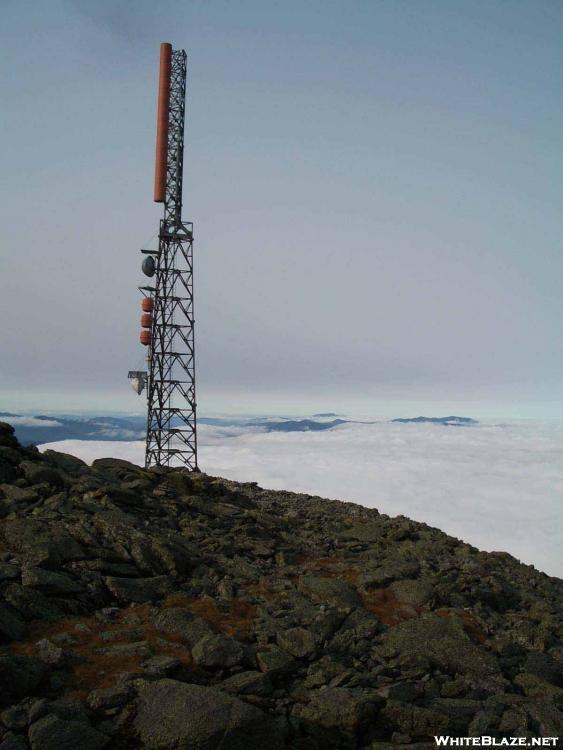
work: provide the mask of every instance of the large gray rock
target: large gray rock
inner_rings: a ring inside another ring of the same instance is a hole
[[[416,561],[412,560],[391,559],[386,561],[381,564],[369,569],[361,575],[359,580],[360,588],[364,590],[369,590],[383,587],[396,580],[413,577],[417,575],[420,569],[419,565]]]
[[[70,475],[79,476],[89,469],[85,462],[78,458],[69,454],[49,449],[43,452],[43,456],[47,459],[48,463]]]
[[[60,487],[64,486],[64,479],[59,470],[51,467],[44,462],[38,463],[30,461],[22,461],[20,467],[24,473],[25,477],[30,484],[46,483],[55,487]]]
[[[150,683],[146,682],[140,684],[138,690],[137,712],[133,724],[133,729],[145,750],[218,750],[222,748],[230,750],[282,750],[284,744],[270,718],[256,708],[215,689],[165,679]]]
[[[536,675],[547,682],[559,687],[563,687],[563,663],[559,663],[552,657],[548,654],[535,651],[527,654],[523,667],[523,671],[527,673]]]
[[[233,694],[246,695],[267,696],[272,693],[272,685],[268,675],[257,671],[245,671],[234,675],[218,685],[219,688]]]
[[[5,588],[4,595],[6,600],[26,621],[42,619],[48,620],[56,618],[62,614],[62,610],[55,601],[35,590],[16,583],[11,583]]]
[[[19,443],[14,434],[14,429],[12,425],[3,421],[0,421],[0,446],[12,447],[15,448],[19,446]]]
[[[423,579],[407,579],[405,580],[395,581],[389,588],[399,601],[415,606],[422,606],[430,602],[434,595],[434,588],[430,582]]]
[[[433,613],[403,622],[387,631],[383,636],[377,651],[380,655],[392,660],[392,663],[404,668],[438,668],[450,673],[470,676],[480,683],[495,684],[500,688],[504,683],[497,660],[489,651],[472,643],[464,631],[460,622],[455,617],[441,617]]]
[[[390,726],[390,730],[397,730],[402,734],[407,735],[418,740],[430,740],[436,735],[442,735],[448,726],[449,720],[447,714],[437,710],[416,706],[393,700],[389,700],[381,712],[381,718],[384,723]]]
[[[56,524],[47,524],[42,521],[28,518],[17,518],[6,521],[3,531],[7,546],[18,554],[19,559],[28,565],[40,565],[44,567],[57,569],[66,562],[85,558],[82,546],[65,530]]]
[[[185,540],[167,539],[156,537],[149,537],[134,542],[131,546],[131,555],[140,570],[145,574],[151,575],[168,574],[176,576],[186,572],[194,566],[195,551]]]
[[[294,670],[298,666],[298,662],[285,651],[274,645],[269,645],[259,650],[256,654],[257,665],[262,672],[267,673],[273,676],[286,674]]]
[[[66,574],[43,569],[38,567],[25,567],[22,572],[22,585],[32,587],[44,593],[57,596],[79,593],[85,589],[83,585]]]
[[[315,653],[316,645],[314,635],[307,629],[301,627],[297,627],[282,631],[277,633],[277,641],[279,646],[293,656],[299,658],[306,658],[311,656]]]
[[[106,577],[105,582],[108,589],[119,601],[126,603],[144,603],[160,599],[171,591],[172,587],[170,579],[166,576],[156,576],[154,577],[133,579],[135,578]]]
[[[161,609],[154,618],[154,623],[157,629],[167,634],[180,636],[190,649],[194,647],[205,636],[212,635],[213,631],[206,621],[202,618],[192,613],[189,609],[177,607]]]
[[[0,744],[0,750],[28,750],[28,745],[26,740],[23,736],[19,735],[12,735],[5,738]]]
[[[206,636],[200,640],[192,650],[192,655],[195,662],[200,666],[212,668],[229,668],[239,664],[244,660],[245,654],[244,647],[236,640],[228,636],[221,634],[213,634]]]
[[[11,611],[0,601],[0,641],[4,641],[17,640],[22,638],[25,632],[25,626],[22,620]]]
[[[38,720],[30,727],[29,738],[32,750],[82,750],[101,750],[109,743],[109,737],[101,733],[90,726],[79,721],[68,721],[61,719],[55,715],[51,714]]]
[[[344,688],[331,687],[313,693],[311,701],[306,705],[296,704],[293,711],[293,716],[299,719],[305,732],[315,738],[320,748],[355,748],[359,746],[358,741],[365,742],[369,737],[369,733],[376,723],[379,709],[383,701],[372,693]]]
[[[298,590],[313,601],[320,604],[326,604],[334,607],[337,609],[349,609],[357,606],[361,606],[361,600],[355,588],[345,581],[334,578],[323,578],[315,576],[303,576],[299,579],[298,586]]]
[[[44,668],[40,661],[32,657],[21,655],[5,654],[0,656],[0,706],[6,706],[18,699],[30,695],[38,686],[44,673]]]

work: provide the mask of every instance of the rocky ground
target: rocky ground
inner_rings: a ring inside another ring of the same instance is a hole
[[[19,446],[10,427],[0,422],[0,750],[181,750],[318,750],[326,748],[384,750],[391,747],[434,748],[433,735],[514,737],[562,736],[563,682],[563,582],[523,565],[506,553],[485,553],[425,525],[354,505],[176,471],[148,471],[118,459],[102,459],[88,467],[76,457]]]

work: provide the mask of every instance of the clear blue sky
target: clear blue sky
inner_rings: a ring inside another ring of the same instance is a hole
[[[185,218],[196,222],[196,336],[200,404],[203,411],[342,410],[374,413],[449,410],[512,416],[563,416],[562,276],[563,92],[563,4],[560,0],[307,2],[129,2],[14,2],[0,1],[1,255],[0,408],[132,410],[143,408],[126,383],[127,370],[141,365],[143,352],[138,344],[139,253],[156,231],[161,208],[151,203],[158,45],[163,39],[189,51]]]

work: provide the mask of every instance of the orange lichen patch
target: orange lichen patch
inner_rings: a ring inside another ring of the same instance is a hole
[[[364,608],[376,615],[383,624],[390,626],[396,625],[403,621],[420,616],[419,615],[424,609],[399,601],[396,597],[389,589],[375,589],[361,595],[362,601]]]
[[[119,675],[125,672],[142,674],[141,664],[147,657],[147,652],[124,654],[112,652],[111,647],[144,641],[153,655],[164,655],[176,657],[185,667],[193,668],[192,656],[177,636],[160,633],[153,624],[151,606],[124,607],[118,614],[115,620],[109,623],[101,622],[92,617],[73,617],[49,623],[39,622],[30,623],[25,641],[11,643],[11,650],[16,653],[31,655],[36,654],[38,641],[44,638],[58,640],[57,636],[68,634],[73,635],[73,642],[62,646],[75,656],[68,659],[63,668],[66,675],[66,685],[76,693],[88,692],[94,689],[114,686]],[[102,639],[102,633],[111,633],[111,640]],[[125,622],[130,615],[136,615],[132,622]],[[102,652],[109,649],[108,653]]]
[[[435,614],[442,617],[455,616],[461,621],[463,629],[472,641],[479,644],[485,643],[486,635],[477,619],[468,610],[448,608],[442,608],[435,611]]]

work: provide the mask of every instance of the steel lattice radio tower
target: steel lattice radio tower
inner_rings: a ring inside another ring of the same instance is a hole
[[[181,465],[190,470],[197,470],[196,403],[195,378],[193,281],[193,224],[182,220],[182,191],[187,58],[185,50],[173,50],[171,44],[163,43],[160,48],[160,61],[154,201],[164,203],[164,216],[160,222],[158,251],[144,250],[143,271],[154,278],[154,286],[139,287],[144,294],[141,340],[148,347],[147,374],[148,409],[145,464],[151,466]]]

